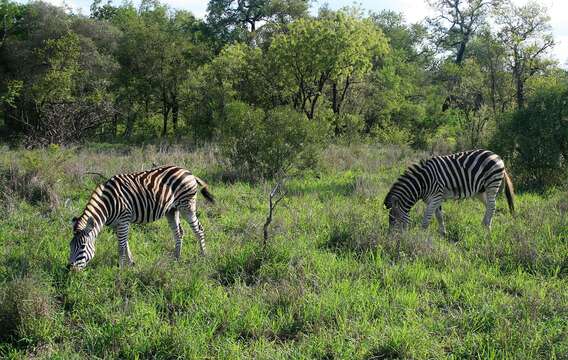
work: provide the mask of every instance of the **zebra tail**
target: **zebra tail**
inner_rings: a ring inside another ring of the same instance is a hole
[[[507,172],[505,170],[504,174],[505,186],[505,193],[511,214],[514,214],[515,211],[514,206],[514,199],[515,197],[513,185],[512,181]]]
[[[200,191],[205,198],[207,200],[212,203],[215,203],[215,199],[214,197],[208,189],[208,185],[206,182],[194,175],[194,177],[198,185],[201,186],[201,190]]]

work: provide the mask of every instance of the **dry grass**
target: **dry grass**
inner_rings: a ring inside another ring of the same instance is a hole
[[[12,212],[17,202],[23,200],[32,205],[44,205],[51,209],[57,208],[60,204],[60,197],[56,190],[56,185],[54,181],[48,177],[44,176],[38,169],[27,170],[22,168],[16,164],[12,164],[4,170],[0,170],[0,191],[2,194],[2,202],[5,211]]]

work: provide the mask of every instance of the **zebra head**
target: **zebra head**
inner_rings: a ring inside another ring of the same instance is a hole
[[[92,217],[86,220],[83,220],[76,217],[72,219],[73,225],[73,238],[70,243],[70,254],[68,268],[70,270],[80,270],[84,269],[89,261],[94,257],[95,251],[95,243],[96,231],[94,231],[95,225]]]
[[[394,230],[400,230],[405,229],[409,222],[409,209],[406,208],[394,189],[391,189],[387,195],[384,201],[384,205],[385,209],[389,210],[389,232],[392,232]]]

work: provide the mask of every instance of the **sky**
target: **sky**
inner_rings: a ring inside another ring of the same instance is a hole
[[[418,22],[422,20],[427,16],[431,14],[430,10],[425,0],[361,0],[354,2],[350,0],[317,0],[313,2],[312,9],[314,10],[326,3],[333,9],[336,9],[355,4],[366,10],[377,11],[385,9],[393,10],[403,13],[408,22]],[[568,0],[539,0],[538,2],[548,8],[553,32],[556,45],[552,52],[553,57],[561,63],[564,67],[568,67]],[[208,0],[161,0],[174,8],[188,10],[198,17],[205,17]],[[93,0],[45,0],[48,2],[58,5],[65,4],[70,7],[85,14],[89,14],[89,7]],[[526,3],[530,0],[513,0],[514,4],[521,5]],[[115,0],[114,3],[121,3],[121,0]]]

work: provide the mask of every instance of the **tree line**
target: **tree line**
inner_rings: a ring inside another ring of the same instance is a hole
[[[520,6],[506,0],[427,0],[434,14],[418,23],[408,23],[401,14],[391,11],[369,12],[353,6],[336,11],[324,6],[314,16],[308,0],[210,0],[203,19],[155,0],[142,0],[139,6],[94,0],[87,16],[39,1],[22,4],[8,0],[0,0],[0,77],[1,135],[6,141],[31,146],[75,143],[89,138],[110,141],[145,141],[160,138],[183,138],[190,142],[218,141],[234,161],[269,176],[289,165],[302,149],[333,139],[359,140],[363,138],[384,143],[403,143],[437,152],[491,145],[517,166],[517,174],[530,185],[556,184],[567,167],[568,143],[563,105],[567,98],[567,72],[549,56],[554,43],[547,9],[535,2]],[[534,139],[555,144],[539,156]],[[525,170],[527,164],[540,167],[541,176]]]

